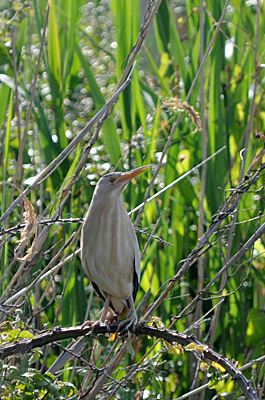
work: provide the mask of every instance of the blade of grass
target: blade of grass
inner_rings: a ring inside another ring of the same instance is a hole
[[[118,164],[121,156],[121,152],[120,143],[115,124],[111,115],[105,122],[102,130],[103,132],[104,139],[106,143],[112,164],[114,165]],[[87,61],[84,57],[79,46],[77,44],[75,48],[77,54],[85,73],[85,75],[88,80],[91,91],[97,110],[100,110],[105,104],[105,100],[95,79],[89,65]]]

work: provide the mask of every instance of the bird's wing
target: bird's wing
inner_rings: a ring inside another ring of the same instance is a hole
[[[139,248],[138,251],[135,252],[134,269],[133,284],[133,300],[135,301],[137,293],[139,287],[140,277],[140,259]],[[138,241],[137,243],[137,248],[138,246]]]
[[[132,295],[133,297],[133,301],[135,301],[137,293],[139,286],[139,281],[138,276],[136,272],[136,270],[134,270],[133,285],[133,291]]]
[[[103,303],[106,299],[103,294],[100,290],[97,284],[92,281],[91,281],[93,288],[97,294],[103,301]]]
[[[91,283],[93,287],[93,288],[97,294],[101,299],[101,301],[102,299],[104,303],[106,299],[105,297],[99,288],[97,284],[92,281],[91,282]],[[115,313],[115,310],[111,302],[110,303],[110,307]]]

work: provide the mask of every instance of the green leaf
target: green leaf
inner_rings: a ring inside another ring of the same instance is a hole
[[[34,339],[34,335],[29,331],[25,330],[26,331],[20,331],[19,335],[17,336],[20,338]]]
[[[113,121],[113,117],[111,115],[104,123],[102,130],[104,138],[112,164],[115,165],[118,163],[121,157],[121,152],[120,143],[116,127]],[[86,76],[88,80],[91,91],[92,96],[94,100],[97,110],[100,110],[105,104],[105,100],[95,79],[89,65],[87,61],[84,57],[78,45],[76,45],[76,52],[83,68]]]
[[[258,309],[252,308],[249,313],[247,319],[246,343],[247,347],[251,347],[257,345],[264,340],[265,324],[265,314],[259,310]]]

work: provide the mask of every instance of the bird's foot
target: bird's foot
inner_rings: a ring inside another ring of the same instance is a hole
[[[137,315],[135,311],[136,310],[131,310],[131,312],[128,316],[128,307],[126,310],[125,319],[124,316],[124,310],[122,311],[118,317],[118,330],[120,331],[124,327],[128,332],[131,327],[131,331],[134,333],[137,322]]]
[[[81,329],[81,331],[88,327],[91,327],[91,329],[98,325],[98,321],[94,322],[96,321],[88,321],[90,320],[86,321],[82,324],[80,331]]]
[[[90,327],[90,331],[89,334],[93,334],[94,329],[98,326],[106,326],[106,328],[109,334],[111,331],[110,327],[110,323],[107,319],[104,321],[88,321],[84,322],[80,329],[81,331],[89,327]]]
[[[106,326],[108,333],[112,332],[111,331],[110,326],[110,324],[109,320],[106,319],[103,324]]]
[[[134,333],[136,324],[137,322],[137,316],[136,311],[126,307],[126,308],[122,310],[118,316],[117,320],[118,322],[118,326],[115,335],[115,340],[120,332],[125,333],[124,337],[126,342],[126,346],[128,353],[132,355],[134,357],[135,353],[132,346],[131,339],[132,333]],[[129,310],[130,312],[128,316],[128,314]]]

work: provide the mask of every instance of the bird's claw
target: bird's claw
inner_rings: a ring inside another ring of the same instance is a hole
[[[107,320],[105,320],[104,323],[104,324],[106,327],[109,334],[111,332],[110,325],[109,321]]]
[[[91,327],[91,329],[98,324],[98,320],[97,322],[93,321],[85,321],[82,325],[80,330],[82,331],[83,330],[87,328],[87,327]]]
[[[119,320],[117,331],[125,330],[125,328],[127,332],[130,331],[133,333],[135,332],[135,330],[137,322],[137,316],[135,315],[130,315],[130,316],[120,321]]]

